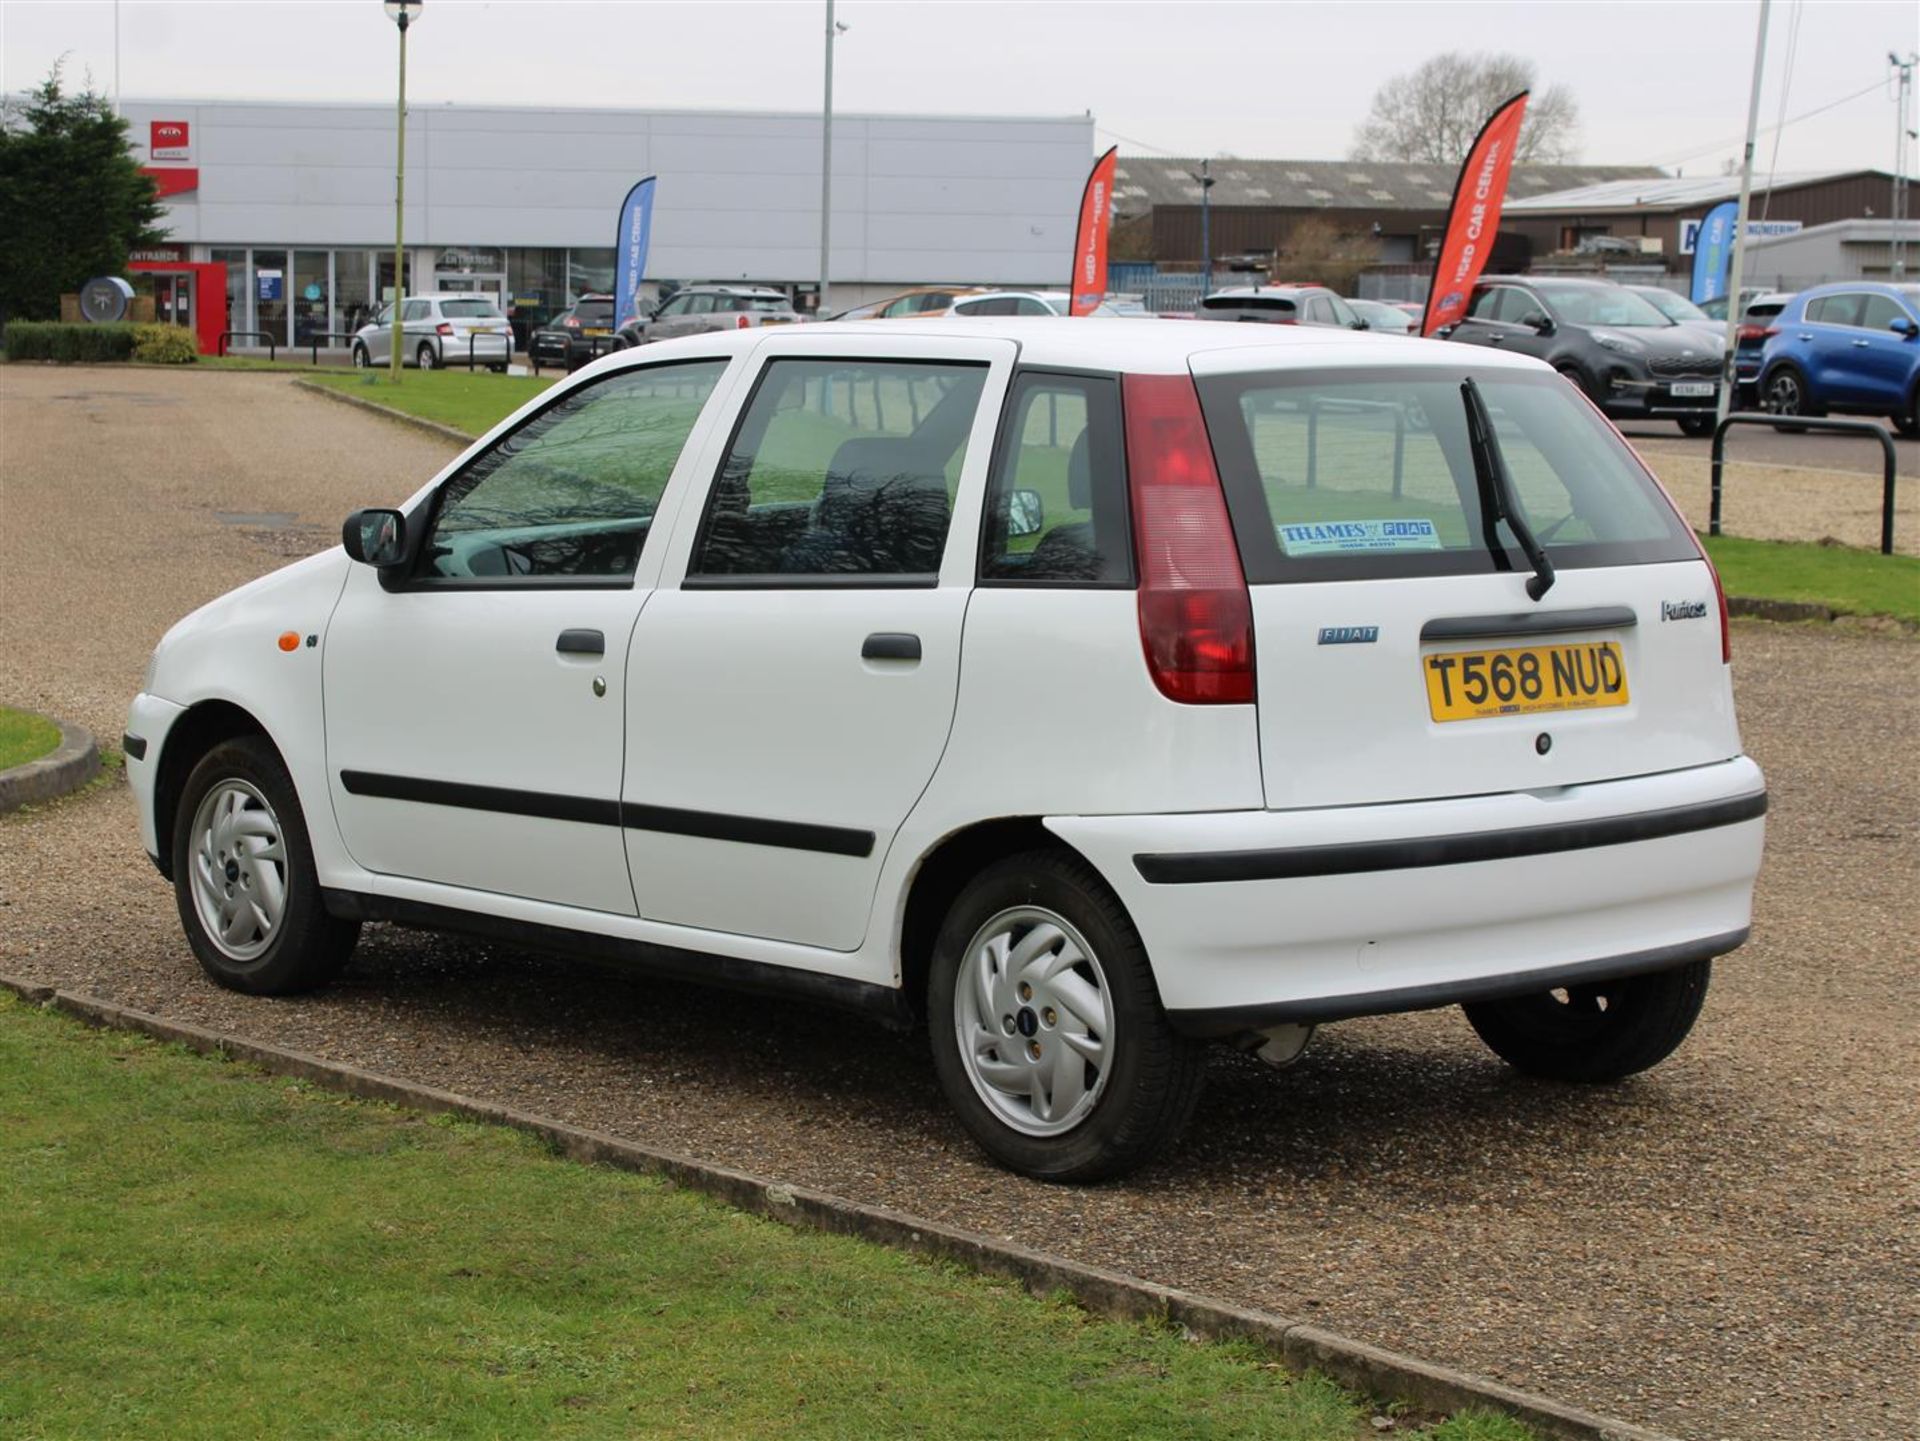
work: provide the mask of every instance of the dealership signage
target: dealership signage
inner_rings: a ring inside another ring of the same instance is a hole
[[[1447,229],[1438,255],[1419,334],[1425,337],[1458,322],[1465,313],[1474,284],[1483,271],[1495,243],[1518,138],[1529,94],[1523,90],[1502,104],[1486,122],[1464,162],[1456,182]]]
[[[1804,222],[1798,220],[1764,221],[1748,220],[1745,233],[1748,239],[1782,236],[1799,232],[1804,228]],[[1702,222],[1698,220],[1683,221],[1681,232],[1679,254],[1692,254],[1696,250]]]
[[[156,120],[150,123],[149,159],[156,161],[191,161],[190,124],[184,121]]]

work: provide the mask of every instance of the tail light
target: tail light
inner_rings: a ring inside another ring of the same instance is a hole
[[[571,330],[576,330],[580,328],[580,322],[576,317],[569,316],[562,322],[565,327]]]
[[[1760,344],[1779,333],[1778,327],[1767,327],[1751,324],[1741,324],[1736,331],[1736,345]]]
[[[751,327],[751,319],[749,315],[743,313],[737,316],[736,323],[736,329],[746,329]]]
[[[1722,664],[1730,664],[1731,654],[1729,611],[1724,585],[1715,566],[1702,547],[1702,558],[1708,566],[1713,582],[1716,595],[1721,642]]]
[[[442,321],[436,327],[436,333],[443,337],[451,337],[454,333],[454,329],[450,323]]]
[[[1138,614],[1144,653],[1153,682],[1166,697],[1184,703],[1250,703],[1256,698],[1251,603],[1195,388],[1191,377],[1128,375],[1123,380],[1126,444],[1136,553],[1139,569]]]

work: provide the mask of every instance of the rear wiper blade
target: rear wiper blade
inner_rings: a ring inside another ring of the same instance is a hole
[[[1483,531],[1488,548],[1497,560],[1504,560],[1504,550],[1497,536],[1497,526],[1503,519],[1519,543],[1534,572],[1525,585],[1528,596],[1537,602],[1556,581],[1553,565],[1521,513],[1488,410],[1474,380],[1468,376],[1461,384],[1470,450],[1481,500]]]

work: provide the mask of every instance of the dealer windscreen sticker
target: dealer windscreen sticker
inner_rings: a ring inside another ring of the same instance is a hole
[[[1441,541],[1434,522],[1429,519],[1393,519],[1281,524],[1275,527],[1284,553],[1290,556],[1413,550],[1424,551],[1441,549]]]

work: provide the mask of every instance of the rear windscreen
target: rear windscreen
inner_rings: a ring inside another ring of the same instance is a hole
[[[1529,569],[1507,526],[1497,526],[1497,559],[1483,532],[1480,491],[1468,442],[1461,384],[1470,368],[1210,376],[1197,382],[1248,578],[1255,583]],[[1579,567],[1695,559],[1694,540],[1616,432],[1557,376],[1497,371],[1475,375],[1526,522],[1559,567]]]
[[[1297,308],[1295,301],[1289,298],[1268,296],[1211,296],[1202,300],[1202,309],[1206,311],[1263,311],[1292,316]]]
[[[611,301],[582,301],[575,308],[575,317],[584,324],[609,324],[613,316],[613,305]]]
[[[478,299],[468,300],[449,300],[441,302],[441,311],[447,318],[502,318],[499,309],[490,301]]]
[[[741,298],[735,308],[755,312],[785,312],[791,307],[785,297],[771,296],[750,296]]]

